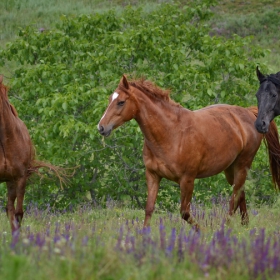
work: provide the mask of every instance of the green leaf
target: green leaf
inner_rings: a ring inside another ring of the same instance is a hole
[[[62,107],[64,110],[65,112],[67,110],[68,106],[66,102],[65,101],[62,105]]]

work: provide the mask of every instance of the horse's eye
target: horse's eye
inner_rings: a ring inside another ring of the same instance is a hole
[[[275,92],[272,96],[274,99],[276,96]]]
[[[125,101],[120,101],[116,104],[119,106],[123,106],[125,103]]]

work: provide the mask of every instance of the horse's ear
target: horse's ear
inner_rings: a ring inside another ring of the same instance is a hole
[[[0,75],[0,85],[3,81],[3,75]]]
[[[127,80],[125,75],[123,75],[120,82],[121,85],[125,87],[124,88],[128,90],[129,88],[129,84]]]
[[[262,81],[265,77],[260,71],[257,65],[256,69],[256,73],[259,80],[260,81]]]

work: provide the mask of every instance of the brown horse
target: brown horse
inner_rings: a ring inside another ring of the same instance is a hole
[[[23,203],[27,179],[32,173],[37,172],[40,167],[46,167],[54,171],[58,177],[62,180],[60,168],[53,166],[53,165],[35,160],[35,150],[32,144],[28,130],[23,121],[19,118],[16,110],[9,102],[7,93],[8,91],[6,86],[2,82],[4,77],[0,76],[0,158],[0,182],[6,182],[7,186],[7,192],[8,200],[6,210],[10,223],[13,234],[20,228],[21,221],[23,217]],[[14,205],[17,198],[16,209]]]
[[[233,214],[239,206],[242,224],[248,224],[248,216],[246,208],[244,185],[248,170],[261,143],[263,136],[255,130],[254,124],[257,114],[257,107],[245,108],[227,105],[214,105],[195,111],[191,111],[184,108],[170,99],[169,92],[159,88],[151,82],[144,79],[128,82],[125,76],[123,76],[116,90],[110,97],[108,106],[98,125],[99,132],[104,136],[109,136],[113,129],[134,118],[139,125],[144,136],[144,143],[143,156],[146,169],[146,175],[148,194],[145,212],[144,227],[148,225],[153,212],[160,181],[163,177],[176,182],[180,185],[181,195],[181,211],[182,218],[192,224],[198,229],[199,227],[190,213],[190,204],[193,192],[195,178],[202,178],[209,177],[224,171],[228,182],[233,188],[233,194],[230,201],[229,215]],[[273,121],[268,133],[264,136],[267,143],[273,180],[279,188],[280,184],[279,160],[280,150],[277,128]]]

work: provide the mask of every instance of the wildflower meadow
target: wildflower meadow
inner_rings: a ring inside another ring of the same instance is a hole
[[[220,198],[214,201],[211,208],[195,203],[191,207],[195,217],[202,227],[201,232],[196,232],[180,218],[179,211],[175,213],[166,213],[157,211],[153,217],[151,227],[142,229],[144,212],[140,210],[120,208],[113,204],[108,203],[106,209],[93,209],[90,205],[85,205],[74,211],[57,212],[49,208],[40,211],[35,205],[28,207],[20,234],[11,235],[8,228],[8,222],[3,212],[0,217],[1,228],[7,231],[2,230],[0,238],[0,279],[125,279],[278,279],[280,275],[280,255],[279,214],[276,206],[269,208],[265,206],[258,208],[250,207],[250,225],[246,227],[240,225],[240,218],[237,213],[230,222],[226,222],[228,207],[227,199]]]
[[[202,229],[198,232],[181,219],[179,212],[179,185],[168,181],[162,181],[150,227],[143,229],[144,212],[146,197],[145,169],[142,158],[143,136],[135,122],[120,128],[106,141],[99,134],[96,126],[108,103],[108,97],[116,87],[123,74],[146,77],[161,87],[172,91],[172,99],[189,109],[196,110],[208,105],[223,103],[247,107],[258,104],[255,95],[259,85],[255,70],[257,65],[266,74],[279,72],[279,52],[280,0],[253,0],[249,1],[229,0],[158,0],[154,1],[146,0],[0,0],[1,31],[0,36],[0,71],[9,90],[9,99],[28,128],[39,159],[76,171],[62,189],[57,179],[31,176],[25,195],[22,228],[12,235],[5,209],[7,201],[7,189],[5,184],[0,184],[0,280],[191,280],[252,280],[280,279],[280,207],[279,192],[275,192],[271,178],[266,150],[263,144],[255,157],[245,185],[247,203],[250,222],[246,227],[241,225],[239,211],[228,221],[229,196],[233,193],[223,174],[196,181],[191,210]],[[280,116],[274,120],[279,124]]]

